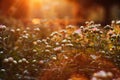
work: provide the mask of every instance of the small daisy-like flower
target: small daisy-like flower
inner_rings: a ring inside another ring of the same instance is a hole
[[[70,25],[66,26],[66,29],[74,29],[74,26]]]
[[[17,28],[16,31],[19,32],[20,30],[20,28]]]
[[[115,22],[117,23],[116,24],[120,25],[120,20],[119,20]]]
[[[58,46],[61,44],[57,42],[55,43],[57,47]]]
[[[23,33],[26,34],[27,32],[28,31],[24,30]]]
[[[107,76],[109,77],[113,77],[113,74],[111,72],[107,72]]]
[[[38,28],[34,28],[34,31],[40,31],[40,28],[36,27]]]
[[[99,72],[93,74],[94,77],[99,78],[104,78],[113,77],[113,74],[110,72],[106,72],[102,70],[103,71],[99,71]]]
[[[103,34],[103,31],[100,31],[100,34]]]
[[[116,34],[114,34],[110,36],[112,37],[110,38],[114,38],[115,39],[116,38]]]
[[[30,27],[26,27],[27,30],[30,30]]]
[[[66,55],[62,55],[65,57],[63,58],[67,60],[68,59],[69,59]]]
[[[23,35],[22,38],[27,39],[28,39],[28,36],[27,35]]]
[[[61,41],[63,42],[61,43],[67,43],[68,42],[67,39],[65,39]]]
[[[98,78],[94,77],[93,76],[91,80],[98,80]]]
[[[89,31],[89,29],[88,28],[84,28],[83,30],[85,33]]]
[[[91,58],[95,60],[95,59],[99,58],[95,55],[90,55]]]
[[[5,69],[1,69],[2,73],[3,72],[7,71]]]
[[[85,22],[86,26],[88,26],[90,22],[88,21]]]
[[[46,49],[45,51],[46,53],[50,53],[50,50]]]
[[[22,61],[25,62],[27,61],[26,58],[22,58]]]
[[[4,31],[6,28],[6,26],[4,25],[0,25],[0,31]]]
[[[32,43],[35,45],[37,45],[37,42],[35,41]]]
[[[62,50],[62,47],[60,46],[55,48],[54,47],[54,51],[56,51],[57,52]]]
[[[95,27],[95,28],[92,29],[92,31],[97,33],[98,32],[101,30],[99,29]]]
[[[60,32],[61,34],[65,34],[66,32],[66,30],[61,30]]]
[[[25,74],[29,74],[28,70],[24,70],[23,74],[24,73]]]
[[[42,39],[42,42],[47,45],[48,43],[46,39]]]
[[[3,54],[5,52],[1,51],[0,50],[0,54]]]
[[[84,26],[80,26],[80,29],[84,29]]]
[[[34,63],[37,61],[35,60],[31,61]]]
[[[112,20],[111,23],[114,24],[115,24],[115,20]]]
[[[90,21],[90,25],[93,25],[95,22],[94,21]]]
[[[12,62],[15,64],[17,64],[17,61],[15,60]]]
[[[36,41],[38,44],[42,42],[41,40],[38,40]]]
[[[73,44],[69,43],[70,44],[65,44],[65,46],[69,47],[73,47]]]
[[[9,30],[14,33],[16,31],[13,29]]]
[[[104,28],[106,30],[114,29],[109,25],[106,25]]]
[[[38,51],[35,49],[33,49],[33,52],[36,53]]]
[[[99,71],[101,72],[94,73],[93,76],[96,77],[107,77],[107,75],[105,71]]]
[[[52,59],[53,60],[57,60],[57,57],[53,56]]]
[[[53,46],[47,45],[46,44],[46,48],[51,48]]]
[[[19,60],[18,63],[22,63],[22,60]]]
[[[40,64],[44,64],[44,60],[40,60],[39,63]]]
[[[74,33],[81,34],[81,32],[82,34],[81,29],[76,30]]]
[[[9,62],[9,61],[6,57],[4,60],[5,63]]]
[[[8,61],[13,62],[14,61],[13,57],[9,57],[8,60]]]
[[[57,32],[53,32],[50,36],[52,37],[56,35],[56,36],[60,34]]]

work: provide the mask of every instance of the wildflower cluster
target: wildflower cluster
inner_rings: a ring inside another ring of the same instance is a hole
[[[103,28],[100,24],[96,24],[92,21],[90,22],[86,22],[85,26],[77,27],[72,25],[68,25],[65,29],[51,33],[51,35],[49,36],[44,37],[42,36],[46,35],[41,33],[46,33],[42,30],[41,26],[29,27],[8,27],[1,25],[0,26],[0,54],[2,66],[0,66],[0,79],[7,80],[38,80],[36,79],[45,80],[68,80],[72,75],[77,74],[81,74],[87,76],[87,78],[92,80],[103,79],[107,80],[119,78],[120,72],[119,67],[120,69],[120,53],[120,24],[118,24],[118,21],[114,21],[111,25],[107,25]]]

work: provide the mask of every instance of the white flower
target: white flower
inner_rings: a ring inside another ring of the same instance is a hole
[[[115,24],[120,24],[120,20],[119,20],[115,22],[117,23]]]
[[[33,63],[37,61],[35,60],[32,61]]]
[[[46,39],[42,39],[42,42],[47,45],[48,45],[48,43]]]
[[[98,80],[98,78],[94,77],[93,76],[91,80]]]
[[[61,43],[67,43],[67,40],[65,39],[61,41],[63,42]]]
[[[34,31],[40,31],[40,28],[34,28]]]
[[[37,42],[35,41],[32,43],[35,45],[37,45]]]
[[[90,55],[91,58],[95,60],[95,59],[99,58],[95,55]]]
[[[95,28],[92,29],[93,32],[99,32],[101,30],[99,29],[95,27]]]
[[[22,60],[17,61],[20,63],[22,63]]]
[[[72,47],[73,47],[73,44],[69,43],[70,44],[65,44],[65,46]]]
[[[9,57],[8,60],[8,61],[13,62],[14,61],[13,57]]]
[[[54,55],[52,58],[53,60],[57,60],[57,59]]]
[[[111,37],[112,38],[116,38],[116,34],[112,34]]]
[[[107,77],[107,75],[105,71],[99,71],[101,72],[94,73],[94,75],[92,76],[97,77],[104,77],[102,78]]]
[[[26,34],[28,32],[25,30],[22,32]]]
[[[0,25],[0,31],[7,29],[6,28],[6,26],[4,25]]]
[[[3,54],[5,52],[1,51],[0,50],[0,54]]]
[[[66,26],[66,29],[74,29],[74,26],[70,25]]]
[[[30,28],[28,27],[25,28],[28,30],[30,30]]]
[[[41,60],[40,59],[39,64],[43,64],[44,62],[45,61]]]
[[[46,45],[46,48],[51,48],[51,46],[50,45]]]
[[[113,74],[110,72],[106,72],[102,70],[103,71],[99,71],[99,72],[93,74],[93,77],[100,78],[104,78],[113,77]]]
[[[15,30],[19,32],[21,30],[18,28]]]
[[[9,62],[9,61],[6,57],[4,60],[5,63]]]
[[[73,33],[81,34],[81,32],[82,34],[81,29],[78,29]]]
[[[29,74],[28,70],[24,70],[23,74],[24,73],[25,74]]]
[[[13,29],[9,30],[14,33],[16,31]]]
[[[54,47],[54,51],[57,51],[55,52],[60,51],[62,50],[62,47],[60,46],[55,48]]]
[[[94,21],[90,21],[90,24],[93,25],[94,23]]]
[[[17,64],[17,61],[14,60],[13,63],[16,64]]]
[[[65,55],[64,54],[64,59],[68,60],[67,59],[69,58]]]
[[[115,22],[116,21],[112,20],[111,23],[114,24]]]
[[[33,49],[33,52],[36,53],[38,51],[35,49]]]
[[[60,45],[57,41],[56,44],[56,45]]]
[[[40,43],[41,43],[41,40],[38,40],[35,42]]]
[[[50,50],[46,49],[45,52],[50,53]]]
[[[22,58],[22,61],[24,62],[28,61],[24,58]]]
[[[26,39],[28,39],[28,36],[26,35],[21,36]]]
[[[107,75],[109,77],[113,77],[113,74],[110,72],[108,72]]]
[[[1,69],[2,73],[3,72],[7,71],[5,69]]]
[[[80,29],[84,29],[84,26],[80,26]]]
[[[50,36],[54,37],[52,36],[57,35],[60,33],[56,32],[54,32],[50,35]]]

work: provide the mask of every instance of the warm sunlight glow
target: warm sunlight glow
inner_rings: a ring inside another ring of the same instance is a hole
[[[56,18],[63,18],[67,16],[71,16],[71,12],[70,8],[71,10],[71,5],[69,4],[68,6],[68,3],[64,0],[31,0],[31,4],[30,2],[31,6],[31,11],[33,16],[31,17],[35,17],[39,18],[37,17],[42,18],[49,18],[47,19],[51,18],[55,19]]]

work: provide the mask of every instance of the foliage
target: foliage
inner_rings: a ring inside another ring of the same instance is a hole
[[[120,26],[119,21],[113,21],[111,25],[107,25],[103,28],[100,24],[96,24],[92,21],[89,22],[86,22],[85,26],[81,26],[80,28],[77,27],[72,25],[68,25],[65,29],[54,32],[52,32],[52,34],[49,28],[44,27],[48,23],[42,23],[39,25],[30,26],[24,27],[7,27],[3,25],[0,25],[0,54],[1,64],[0,79],[5,80],[38,80],[36,79],[45,80],[65,80],[70,79],[75,80],[77,74],[78,79],[76,80],[81,80],[80,78],[86,76],[85,80],[90,79],[94,80],[98,79],[107,80],[119,78],[120,72],[119,67],[120,69]],[[48,35],[51,33],[51,34],[49,37]]]

